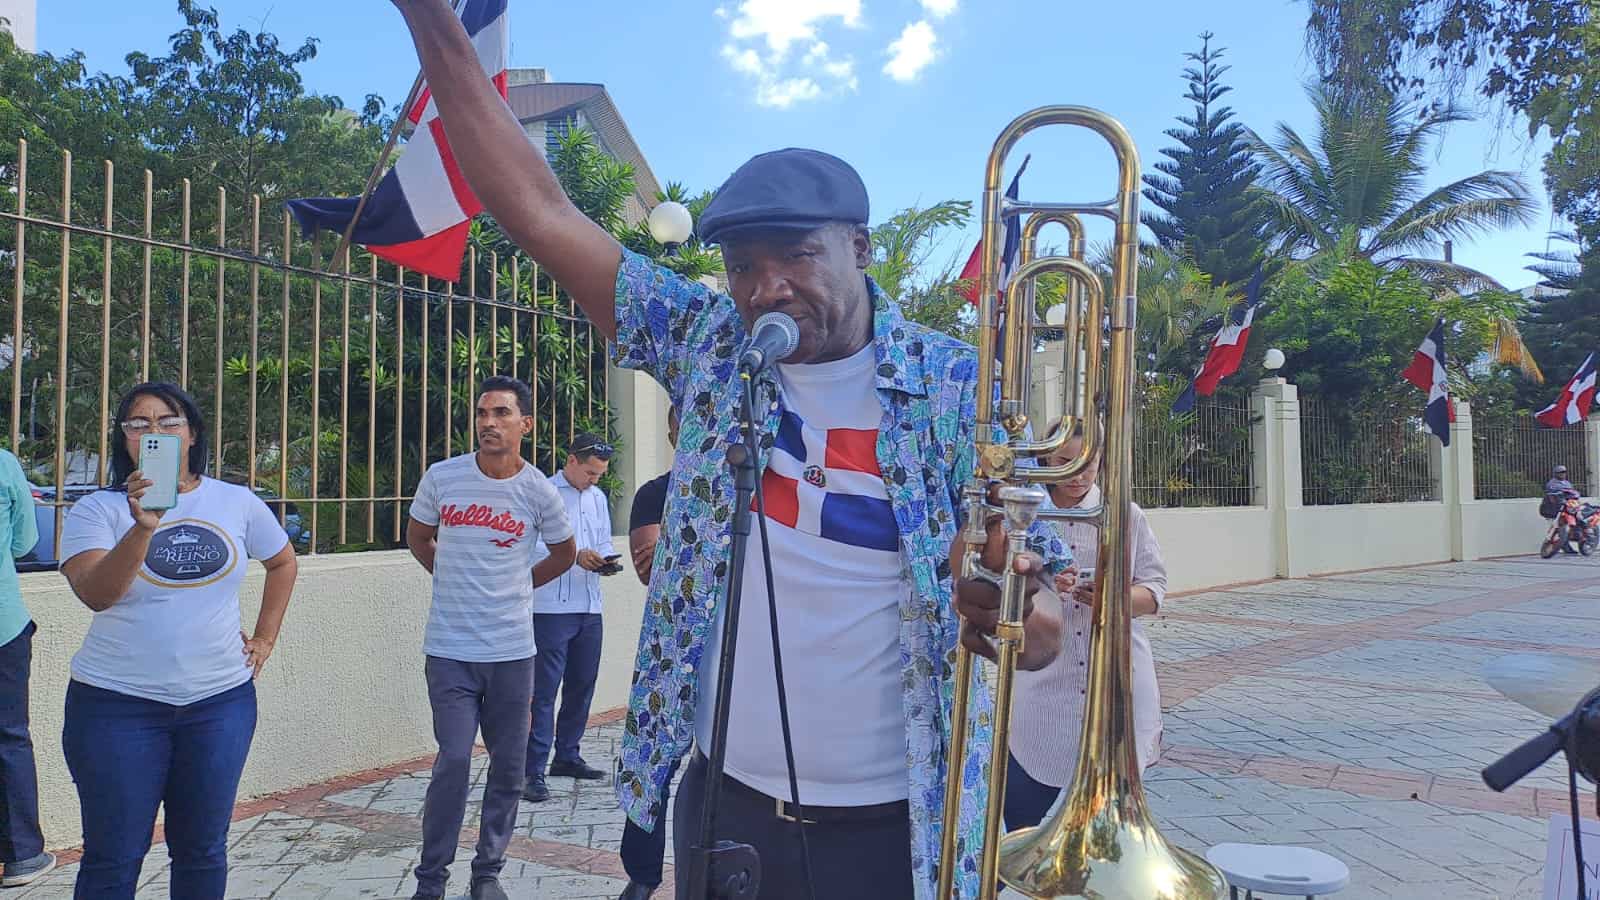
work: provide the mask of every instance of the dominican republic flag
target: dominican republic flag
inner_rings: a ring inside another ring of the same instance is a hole
[[[1004,218],[1004,231],[998,287],[1000,300],[1003,304],[1004,293],[1012,274],[1019,265],[1022,223],[1020,214],[1013,214]],[[960,292],[972,304],[977,305],[984,249],[981,240],[972,252],[958,277],[970,283]],[[1019,181],[1030,159],[1030,154],[1023,161],[1005,193],[1006,198],[1015,201],[1019,196]]]
[[[374,188],[352,233],[352,243],[362,244],[377,257],[450,283],[459,279],[471,219],[484,208],[465,180],[451,150],[430,93],[424,85],[406,116],[416,127],[396,163]],[[462,0],[457,11],[476,49],[480,64],[503,98],[507,92],[506,72],[509,41],[507,0]],[[307,237],[319,228],[343,234],[357,208],[359,198],[305,198],[288,201],[288,206]]]
[[[785,409],[761,484],[766,515],[770,520],[824,540],[868,550],[899,552],[899,531],[876,457],[877,429],[817,429],[806,425],[800,417]]]
[[[1563,389],[1556,401],[1534,416],[1540,422],[1554,429],[1580,422],[1588,415],[1595,397],[1597,384],[1597,371],[1595,354],[1590,353]]]
[[[1265,280],[1265,270],[1258,270],[1246,287],[1244,301],[1232,310],[1228,321],[1214,336],[1206,357],[1192,382],[1173,403],[1172,413],[1179,414],[1191,411],[1198,396],[1211,396],[1222,379],[1236,372],[1240,365],[1247,346],[1248,335],[1260,302],[1261,290]]]
[[[1415,354],[1412,362],[1402,373],[1403,378],[1428,394],[1428,401],[1423,419],[1444,446],[1449,446],[1449,424],[1455,420],[1453,405],[1450,401],[1446,376],[1445,323],[1441,318],[1424,339]]]

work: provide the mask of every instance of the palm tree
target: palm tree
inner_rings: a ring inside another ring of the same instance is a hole
[[[897,299],[907,318],[958,338],[969,339],[972,323],[971,306],[959,292],[967,283],[959,278],[957,261],[952,259],[936,269],[930,260],[947,230],[965,226],[971,217],[971,202],[962,200],[946,200],[927,207],[911,207],[897,213],[871,230],[874,259],[866,271],[887,295]]]
[[[1346,234],[1353,234],[1357,253],[1382,265],[1412,269],[1429,280],[1461,289],[1500,287],[1492,278],[1467,266],[1413,255],[1449,239],[1465,237],[1532,221],[1538,208],[1521,176],[1511,171],[1483,171],[1427,192],[1424,187],[1427,148],[1449,124],[1469,118],[1452,105],[1435,105],[1422,109],[1384,97],[1346,96],[1318,86],[1309,92],[1318,116],[1318,133],[1310,144],[1287,124],[1279,123],[1276,142],[1270,144],[1252,133],[1254,147],[1263,164],[1260,192],[1273,209],[1278,249],[1294,254],[1331,252]]]
[[[1187,259],[1155,245],[1145,245],[1141,248],[1137,311],[1137,344],[1142,366],[1156,372],[1183,375],[1191,374],[1198,349],[1193,337],[1208,324],[1218,319],[1240,298],[1225,286],[1214,286],[1208,276]]]

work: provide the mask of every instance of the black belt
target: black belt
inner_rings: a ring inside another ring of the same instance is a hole
[[[804,824],[835,824],[860,823],[909,818],[909,800],[899,800],[863,806],[821,806],[806,804],[802,806]],[[725,773],[722,780],[723,790],[731,794],[743,797],[760,804],[771,804],[777,819],[794,822],[802,820],[796,814],[796,808],[791,802],[770,796],[743,783]],[[709,772],[709,764],[701,754],[701,760]]]

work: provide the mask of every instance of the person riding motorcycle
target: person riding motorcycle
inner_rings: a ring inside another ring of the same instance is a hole
[[[1567,478],[1568,468],[1564,465],[1557,465],[1553,468],[1551,478],[1546,482],[1545,489],[1546,495],[1556,495],[1563,498],[1570,495],[1577,497],[1578,493],[1572,483]]]

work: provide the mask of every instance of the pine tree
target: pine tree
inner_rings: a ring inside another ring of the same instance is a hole
[[[1239,289],[1265,260],[1264,209],[1248,192],[1258,174],[1244,125],[1232,120],[1232,109],[1217,103],[1230,89],[1219,81],[1229,67],[1218,63],[1225,49],[1210,47],[1211,32],[1202,33],[1202,50],[1185,56],[1198,65],[1184,70],[1189,86],[1186,97],[1195,104],[1194,115],[1176,117],[1185,127],[1164,132],[1180,144],[1160,151],[1168,158],[1155,163],[1156,173],[1146,173],[1143,196],[1165,213],[1148,213],[1142,218],[1166,250],[1189,257],[1216,285]]]
[[[1600,352],[1600,248],[1590,248],[1580,257],[1581,269],[1575,276],[1569,276],[1562,284],[1568,293],[1542,298],[1531,303],[1522,315],[1519,325],[1525,343],[1539,363],[1546,377],[1546,384],[1520,386],[1519,402],[1535,410],[1549,402],[1590,352]]]

